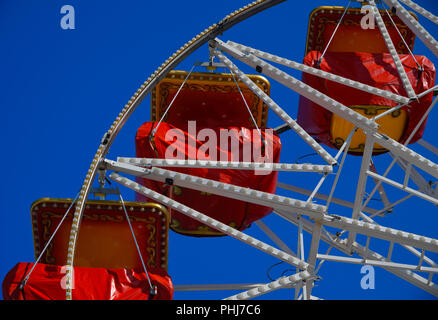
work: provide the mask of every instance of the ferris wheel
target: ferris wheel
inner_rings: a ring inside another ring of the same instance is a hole
[[[76,199],[39,199],[32,206],[36,264],[18,264],[6,278],[7,299],[27,299],[49,297],[59,299],[172,299],[173,292],[234,290],[239,292],[222,298],[230,300],[249,300],[283,289],[293,289],[295,299],[320,299],[314,293],[315,286],[325,286],[320,271],[325,263],[340,263],[380,268],[438,298],[438,287],[436,283],[438,236],[410,231],[410,226],[392,225],[400,211],[406,210],[405,202],[415,199],[438,206],[438,163],[429,155],[438,155],[438,150],[431,141],[424,140],[423,135],[436,102],[435,67],[428,57],[415,54],[414,39],[421,40],[433,56],[438,57],[438,41],[420,24],[424,18],[438,25],[438,17],[409,0],[350,1],[346,7],[319,7],[310,12],[304,59],[298,62],[266,49],[227,39],[226,30],[285,1],[259,0],[240,8],[198,34],[169,57],[137,90],[103,136]],[[271,278],[267,283],[175,284],[168,268],[169,231],[195,239],[229,237],[274,258],[277,264],[286,265],[290,274]],[[111,146],[137,107],[150,95],[151,119],[138,128],[135,140],[136,157],[109,156]],[[285,224],[294,226],[295,250],[265,222],[264,217],[278,216]],[[275,84],[299,94],[298,113],[293,118],[281,98],[270,92]],[[189,71],[175,70],[184,61],[189,61],[200,48],[208,50],[204,62],[195,61]],[[260,240],[246,231],[255,224],[269,241]],[[279,156],[285,148],[297,148],[294,159],[285,159]],[[135,191],[135,198],[125,202],[118,187]],[[268,115],[280,119],[282,124],[274,128],[268,128]],[[341,184],[347,185],[353,197],[336,193]],[[308,189],[300,186],[299,179],[309,179],[314,186]],[[122,289],[109,293],[107,283],[118,283]],[[300,140],[300,144],[287,144],[290,136]],[[48,284],[56,280],[63,283],[55,289]],[[405,261],[399,258],[399,251],[411,256]],[[294,77],[291,72],[301,72],[301,78]],[[118,201],[106,200],[112,194]]]

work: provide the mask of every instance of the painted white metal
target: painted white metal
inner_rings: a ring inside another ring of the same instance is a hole
[[[386,211],[392,210],[395,206],[407,200],[413,196],[413,194],[408,194],[408,195],[400,199],[381,209],[377,211],[368,217],[372,218],[379,215],[384,213]],[[363,214],[364,210],[361,210],[361,214]]]
[[[280,208],[288,210],[296,210],[301,213],[312,216],[314,218],[320,218],[325,210],[325,206],[320,205],[282,196],[220,182],[214,180],[202,178],[190,175],[154,167],[150,169],[146,169],[128,164],[119,163],[106,159],[105,162],[108,169],[137,176],[146,178],[157,181],[164,182],[168,179],[172,179],[173,183],[179,186],[207,192],[231,198],[269,207]]]
[[[438,164],[422,156],[416,152],[400,143],[394,140],[383,134],[375,132],[373,136],[378,144],[379,144],[390,151],[397,156],[405,160],[421,169],[435,177],[438,178]]]
[[[425,148],[437,155],[438,155],[438,148],[423,139],[420,139],[416,142],[418,143]]]
[[[173,287],[175,291],[183,292],[190,291],[205,291],[228,290],[246,290],[259,287],[266,284],[262,283],[249,283],[247,284],[206,284],[184,285],[177,285],[177,284]]]
[[[373,149],[374,144],[374,140],[371,136],[367,136],[363,153],[361,165],[360,172],[357,184],[356,193],[354,203],[354,207],[352,213],[352,219],[358,219],[359,215],[362,205],[365,191],[367,182],[367,176],[366,172],[368,171],[370,166]],[[354,232],[350,231],[348,235],[348,244],[352,244],[355,240],[356,236]]]
[[[432,175],[438,178],[438,165],[415,152],[394,140],[383,134],[376,132],[377,124],[370,119],[365,117],[316,90],[275,67],[251,54],[246,55],[216,38],[217,46],[222,50],[227,52],[243,62],[255,68],[261,68],[261,72],[267,75],[309,99],[357,126],[363,129],[366,134],[372,134],[375,141],[398,156],[407,160]]]
[[[186,43],[175,52],[160,66],[150,76],[133,95],[118,115],[107,132],[105,134],[93,158],[81,187],[80,193],[71,226],[68,246],[67,250],[66,271],[66,300],[72,300],[72,275],[77,241],[80,225],[88,196],[92,185],[97,175],[98,166],[108,153],[118,134],[132,114],[154,86],[182,61],[190,54],[213,38],[227,30],[242,21],[257,13],[265,10],[284,1],[282,0],[256,0],[241,8],[229,14],[219,22],[210,26],[198,34]]]
[[[421,257],[422,253],[421,253],[413,247],[405,245],[401,245],[402,247],[410,252],[419,258]],[[431,259],[424,255],[424,252],[423,254],[423,258],[426,263],[433,267],[438,267],[438,265]],[[372,218],[365,215],[366,214],[361,213],[361,217],[367,222],[375,224],[377,224]],[[391,242],[390,247],[388,254],[388,260],[390,260],[394,244],[395,243]]]
[[[422,15],[428,19],[436,24],[438,24],[438,17],[425,9],[414,2],[410,0],[398,0],[414,10]]]
[[[367,245],[365,249],[356,242],[351,243],[351,247],[346,247],[346,241],[325,233],[320,233],[320,239],[325,241],[344,252],[349,253],[351,249],[366,257],[372,257],[373,264],[380,259],[377,253],[370,252],[368,247],[370,236],[391,241],[391,249],[394,243],[408,244],[422,249],[421,253],[411,247],[420,257],[420,262],[416,267],[415,271],[421,270],[423,261],[428,261],[425,255],[426,250],[437,252],[438,240],[407,233],[393,229],[372,225],[353,219],[324,214],[327,208],[322,206],[303,206],[303,201],[274,195],[261,193],[256,190],[218,183],[209,179],[200,180],[188,175],[177,175],[181,182],[188,180],[189,187],[202,186],[203,190],[207,187],[211,187],[220,194],[252,202],[248,199],[256,198],[255,203],[265,204],[276,203],[281,210],[288,210],[288,217],[297,213],[290,210],[306,214],[318,224],[332,226],[368,235]],[[119,131],[133,111],[149,90],[152,84],[156,84],[178,60],[180,53],[193,50],[191,44],[187,44],[176,53],[158,70],[148,79],[130,100],[105,136],[93,160],[82,187],[72,226],[67,261],[68,266],[66,275],[67,283],[66,297],[71,299],[71,274],[76,240],[82,214],[91,184],[95,180],[97,168],[107,153],[112,142]],[[328,99],[315,90],[273,68],[268,64],[255,64],[253,57],[244,55],[238,50],[227,48],[230,52],[220,48],[232,55],[234,54],[250,61],[269,74],[284,78],[283,84],[287,83],[289,87],[293,87],[298,92],[338,114],[346,120],[355,123],[382,146],[387,137],[377,134],[377,126],[373,120],[362,117],[353,111],[333,100]],[[285,260],[294,265],[291,261],[295,261],[297,267],[311,269],[309,264],[299,259],[294,260],[284,252],[280,251],[242,233],[200,213],[153,191],[145,188],[141,190],[161,203],[171,206],[176,210],[183,211],[216,229],[247,243],[258,249]],[[249,293],[242,293],[240,298],[253,297],[281,288],[290,287],[297,283],[301,283],[308,276],[309,272],[305,271],[293,276],[279,279],[270,284],[253,284],[257,289],[248,284]],[[432,272],[436,272],[434,267],[427,269],[431,274],[427,280],[391,262],[381,266],[393,273],[433,294],[437,295],[438,290],[436,285],[432,282]],[[387,147],[409,165],[413,164],[435,176],[437,171],[436,164],[412,151],[389,141]],[[163,177],[175,177],[171,171],[158,171],[154,169],[133,168],[123,165],[121,171],[142,176],[153,177],[159,181],[163,181]],[[431,50],[438,50],[436,40],[431,41],[421,26],[415,25],[417,32],[423,33],[423,37],[429,41],[429,45],[436,46]],[[191,43],[201,43],[203,37],[211,36],[212,26],[200,35],[193,39]],[[113,173],[111,177],[128,184],[132,187],[134,182]],[[239,11],[244,12],[247,8],[270,2],[271,1],[257,1]],[[302,228],[306,228],[308,219],[303,219]],[[312,243],[314,248],[319,242],[316,238]],[[318,197],[317,189],[310,193]],[[384,0],[385,2],[398,3],[392,0]],[[312,297],[309,290],[305,297]],[[234,14],[223,20],[233,18]],[[139,184],[135,190],[140,190]],[[245,289],[244,284],[239,288]],[[220,30],[213,35],[220,34]],[[228,194],[229,188],[233,190]],[[353,205],[355,211],[357,206]],[[314,235],[315,231],[311,229]]]
[[[390,185],[405,191],[414,195],[420,198],[430,202],[436,205],[438,205],[438,199],[423,193],[399,183],[370,171],[367,171],[367,174],[375,179],[380,180]]]
[[[386,258],[378,253],[371,250],[365,251],[364,247],[356,242],[353,243],[351,248],[347,248],[346,243],[348,239],[341,239],[334,235],[332,235],[327,231],[321,234],[321,239],[340,251],[348,255],[354,252],[363,258],[367,257],[367,258],[375,260],[388,261],[390,260],[390,256]],[[386,267],[381,267],[391,273],[433,295],[438,296],[438,285],[432,282],[431,276],[427,279],[412,271],[403,269]],[[298,226],[297,214],[291,212],[275,211],[276,214],[288,221]],[[313,227],[313,223],[306,219],[302,219],[303,227],[307,232],[312,233]],[[392,250],[394,243],[390,241],[390,252]]]
[[[247,85],[250,90],[251,90],[271,109],[293,130],[308,144],[328,163],[332,165],[337,163],[332,156],[324,149],[300,126],[277,104],[264,92],[247,76],[239,69],[226,57],[218,51],[215,53],[220,60],[227,65],[227,66],[232,72],[236,74],[239,79]]]
[[[110,179],[147,197],[154,200],[179,212],[204,224],[218,231],[230,236],[266,253],[303,270],[307,270],[309,266],[306,262],[299,259],[283,251],[277,249],[269,245],[231,227],[203,214],[180,203],[143,186],[133,181],[123,177],[115,173],[111,173],[109,176]]]
[[[250,66],[261,71],[261,72],[310,100],[325,108],[331,112],[338,115],[356,126],[371,132],[374,132],[378,126],[374,121],[364,116],[340,103],[300,81],[288,74],[254,55],[250,54],[246,55],[237,49],[226,44],[222,41],[216,38],[215,40],[219,49],[231,55],[237,59]]]
[[[378,187],[379,195],[383,203],[384,207],[389,207],[391,206],[391,202],[389,200],[385,190],[384,189],[384,188],[380,183]],[[377,170],[374,164],[373,160],[371,160],[370,163],[370,170],[375,173],[377,173]],[[374,180],[374,181],[376,184],[378,180]]]
[[[396,13],[405,24],[415,33],[417,37],[421,39],[426,46],[438,57],[438,43],[435,39],[407,10],[396,0],[383,0],[389,7],[393,7],[396,9]]]
[[[371,237],[389,241],[403,245],[403,244],[422,249],[434,252],[438,252],[438,240],[428,237],[407,232],[400,230],[358,220],[336,215],[324,215],[322,219],[318,220],[322,225],[349,231]],[[294,212],[287,211],[282,209],[278,209],[273,211],[285,219],[291,222],[298,221],[294,216]]]
[[[406,140],[403,145],[399,146],[401,148],[406,145],[409,144],[421,126],[431,111],[434,107],[438,100],[438,97],[434,99],[432,103],[422,117],[415,127],[409,135],[409,136]],[[382,177],[386,177],[388,173],[389,173],[391,169],[397,161],[398,155],[395,155],[395,157],[385,171]],[[371,198],[377,190],[379,185],[381,182],[376,184],[376,185],[364,203],[363,206],[364,207],[367,205]],[[403,159],[408,163],[410,163],[409,159]],[[414,169],[410,170],[414,172]],[[388,137],[385,138],[389,139]]]
[[[399,230],[361,221],[357,219],[353,219],[337,216],[325,216],[322,222],[325,225],[341,229],[346,230],[384,240],[395,242],[395,243],[409,245],[417,248],[424,249],[434,252],[438,252],[438,240],[431,238]]]
[[[379,89],[338,75],[315,68],[269,53],[228,40],[226,44],[234,47],[243,52],[252,54],[265,60],[273,62],[307,73],[329,80],[366,92],[396,101],[401,104],[405,104],[409,103],[410,99],[388,91]]]
[[[429,182],[414,168],[409,163],[402,159],[400,159],[396,157],[390,153],[391,156],[395,159],[397,163],[405,172],[409,174],[409,178],[418,186],[419,190],[420,191],[430,196],[438,199],[437,195]],[[408,167],[409,169],[410,167],[409,172],[408,171]]]
[[[293,256],[297,257],[297,255],[280,239],[264,222],[260,220],[259,220],[254,223],[281,249],[282,250],[288,253]]]
[[[438,273],[438,268],[430,267],[426,267],[422,266],[405,264],[390,262],[383,261],[370,259],[363,259],[347,257],[338,256],[330,255],[318,254],[317,259],[328,261],[334,261],[347,263],[367,265],[383,267],[398,268],[408,270],[413,270],[421,272],[425,272]]]
[[[309,270],[308,271],[315,275],[315,271],[318,252],[320,240],[321,238],[321,232],[322,224],[318,222],[315,222],[313,226],[312,237],[309,253],[307,262],[310,266]],[[305,298],[310,299],[311,299],[311,293],[313,286],[313,281],[309,279],[306,283],[305,285],[307,297]],[[304,296],[304,291],[303,294]]]
[[[272,282],[262,286],[237,294],[223,300],[248,300],[262,295],[282,288],[288,287],[304,280],[307,280],[313,276],[307,271],[303,271],[296,274],[289,276],[280,278]]]
[[[311,195],[312,191],[281,182],[278,182],[276,187],[281,188],[287,190],[305,195]],[[354,203],[341,199],[333,197],[332,197],[330,202],[331,202],[338,205],[350,208],[354,208]],[[314,198],[322,200],[327,201],[330,199],[327,195],[319,193],[316,193],[314,197]],[[372,208],[366,207],[361,209],[363,210],[361,211],[371,214],[375,214],[378,210]]]
[[[373,11],[374,17],[380,30],[389,52],[391,55],[395,64],[397,71],[402,82],[403,86],[407,92],[409,97],[412,98],[416,97],[416,94],[412,87],[412,86],[402,64],[395,47],[389,34],[387,30],[384,22],[376,5],[374,0],[369,0],[369,2]]]
[[[305,164],[281,163],[244,162],[226,161],[198,160],[168,159],[142,158],[119,157],[116,160],[121,163],[125,163],[143,167],[175,167],[198,168],[221,169],[252,170],[266,170],[279,171],[302,172],[332,173],[333,169],[332,165],[318,165],[303,163]]]

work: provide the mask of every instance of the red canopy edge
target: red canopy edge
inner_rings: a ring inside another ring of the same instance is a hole
[[[326,52],[320,64],[321,70],[325,71],[403,96],[407,96],[390,54],[386,53],[342,52]],[[348,87],[342,84],[304,73],[302,81],[346,106],[359,105],[383,105],[393,107],[398,104],[389,99],[367,93],[360,90]],[[318,141],[331,147],[335,147],[331,141],[330,130],[331,112],[304,97],[300,96],[297,122],[311,135]],[[415,55],[416,59],[424,70],[419,72],[415,61],[411,55],[401,54],[399,56],[414,91],[418,94],[433,87],[435,82],[435,68],[432,62],[424,56]],[[434,93],[430,93],[402,108],[407,112],[408,116],[406,129],[399,142],[404,143],[432,102]],[[304,57],[304,64],[315,68],[321,55],[319,51],[311,51]],[[414,143],[422,137],[426,124],[425,120],[409,143]]]
[[[155,191],[170,197],[179,202],[239,230],[247,229],[255,221],[273,212],[271,208],[200,191],[175,186],[171,189],[162,183],[142,178],[137,178],[137,182]],[[190,133],[167,123],[162,122],[154,136],[154,143],[151,143],[150,138],[152,131],[156,126],[158,122],[146,122],[138,129],[136,137],[136,153],[139,158],[157,158],[162,159],[166,158],[166,151],[171,147],[179,150],[186,160],[193,159],[190,155],[203,149],[204,141],[196,140],[196,147],[187,142],[194,137]],[[278,172],[273,171],[268,174],[257,174],[252,170],[215,169],[199,168],[170,168],[166,169],[244,187],[250,188],[269,193],[275,193]],[[229,130],[234,138],[238,140],[239,159],[231,159],[231,142],[228,150],[221,149],[217,141],[217,157],[202,160],[219,160],[221,154],[227,156],[229,161],[249,161],[242,158],[244,150],[252,150],[253,154],[260,154],[261,142],[253,139],[255,129],[250,129],[243,127],[216,127],[209,129],[215,132],[216,136],[220,138],[220,130]],[[171,212],[172,219],[170,227],[173,231],[186,235],[197,236],[219,236],[224,235],[176,211]],[[272,136],[266,134],[268,129],[261,129],[262,136],[272,144],[272,153],[268,162],[278,163],[280,159],[281,142],[274,130]],[[166,139],[166,134],[173,129],[180,130],[181,136],[185,139]],[[148,201],[143,195],[136,194],[136,201]],[[197,138],[200,131],[196,131]]]
[[[150,295],[150,287],[145,273],[139,270],[129,269],[114,269],[96,268],[74,267],[73,272],[73,300],[170,300],[173,296],[173,285],[171,279],[167,273],[163,271],[158,273],[148,273],[150,279],[153,285],[157,287],[157,294],[153,296]],[[10,270],[4,279],[2,287],[4,300],[65,300],[66,266],[51,265],[43,264],[37,264],[25,286],[20,290],[20,284],[32,267],[34,263],[18,263],[14,268]]]

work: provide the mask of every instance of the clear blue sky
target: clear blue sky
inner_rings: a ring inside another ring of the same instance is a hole
[[[114,1],[56,0],[44,1],[2,0],[0,4],[0,107],[2,113],[1,137],[0,232],[0,280],[18,261],[34,261],[30,211],[31,202],[42,197],[74,197],[81,185],[89,165],[103,135],[131,96],[149,75],[178,48],[201,31],[248,2],[240,0],[225,0],[218,2],[194,1]],[[277,260],[231,238],[195,239],[170,233],[169,273],[176,284],[269,282],[265,272]],[[323,5],[345,5],[348,1],[289,1],[251,18],[225,33],[220,39],[237,41],[299,61],[303,58],[309,13],[313,8]],[[361,266],[327,262],[322,266],[320,274],[323,279],[313,291],[314,295],[327,299],[434,299],[433,296],[376,267],[375,290],[361,290]],[[438,213],[436,207],[420,200],[409,200],[389,217],[377,220],[384,225],[437,238]],[[109,158],[134,155],[134,138],[136,129],[150,117],[150,100],[149,96],[139,107],[120,134],[111,150]],[[335,196],[353,201],[360,161],[350,155]],[[299,157],[313,151],[296,138],[291,131],[283,135],[282,162],[293,162]],[[297,227],[271,214],[264,221],[295,251]],[[298,96],[278,85],[273,84],[272,94],[283,108],[296,118]],[[73,5],[76,13],[76,30],[64,30],[60,28],[61,7],[66,4]],[[301,174],[281,175],[280,180],[313,189],[320,177]],[[175,294],[175,299],[220,299],[236,292]],[[438,112],[433,112],[429,119],[424,139],[431,141],[437,136]],[[188,70],[196,59],[207,59],[208,49],[202,48],[178,68]],[[264,297],[268,299],[286,299],[294,296],[291,290],[281,290]],[[417,40],[414,53],[427,55],[436,65],[438,60]],[[376,165],[382,172],[390,162],[389,155],[376,158]],[[285,264],[272,268],[271,277],[278,277],[284,272],[291,274]],[[423,18],[419,19],[433,35],[438,36],[438,28]],[[438,14],[437,2],[424,0],[420,4]],[[395,256],[401,262],[416,263],[415,259],[401,252]],[[272,243],[254,226],[247,231],[268,243]],[[387,244],[371,243],[371,248],[385,254]],[[387,187],[391,200],[395,201],[404,194]],[[274,127],[282,122],[272,113],[268,124]],[[438,158],[416,146],[416,150],[438,162]],[[124,199],[134,200],[133,192],[124,189]],[[391,177],[402,179],[401,171],[396,167]],[[328,193],[332,179],[320,191]],[[381,202],[372,202],[373,207],[380,208]],[[350,212],[340,209],[339,213],[351,216]],[[308,159],[323,164],[320,159],[314,157]],[[320,252],[325,252],[327,245],[322,243]],[[310,244],[306,235],[306,253]],[[437,262],[438,256],[430,254]],[[368,189],[374,187],[370,181]]]

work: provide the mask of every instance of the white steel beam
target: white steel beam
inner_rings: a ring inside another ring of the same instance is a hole
[[[272,78],[281,83],[305,97],[347,120],[363,130],[367,134],[372,134],[375,141],[398,156],[407,160],[432,175],[438,178],[438,165],[415,152],[387,136],[383,134],[376,132],[377,128],[377,124],[372,120],[367,118],[307,85],[257,57],[251,54],[245,54],[235,48],[228,45],[216,38],[217,46],[222,50],[232,55],[241,61],[259,70],[264,74]],[[435,105],[437,100],[433,101]]]
[[[290,127],[293,130],[310,146],[328,163],[332,165],[336,164],[336,160],[324,149],[294,120],[277,104],[264,92],[244,73],[239,69],[226,57],[220,52],[216,50],[215,54],[222,62],[226,64],[229,69],[243,82],[247,85],[250,90],[252,91]]]
[[[375,132],[373,136],[376,140],[376,142],[393,153],[395,155],[401,158],[423,170],[433,176],[438,178],[438,165],[432,161],[422,156],[411,149],[383,134]]]
[[[216,38],[217,47],[232,55],[243,62],[257,69],[262,73],[272,78],[297,92],[303,96],[352,123],[356,126],[364,130],[367,135],[372,134],[375,141],[398,156],[405,159],[432,175],[438,178],[438,165],[415,152],[387,136],[383,134],[376,132],[377,128],[377,124],[372,120],[367,118],[307,85],[257,57],[251,54],[245,54],[235,48],[228,45]],[[437,100],[435,100],[431,107],[435,104]]]
[[[298,187],[281,182],[277,182],[277,187],[280,188],[294,192],[309,196],[312,194],[312,191],[299,187]],[[354,203],[344,200],[337,198],[332,197],[331,199],[331,203],[335,203],[335,204],[349,208],[354,208]],[[319,193],[315,193],[314,198],[326,201],[328,201],[329,197],[329,196]],[[361,209],[363,210],[362,211],[370,214],[374,214],[379,211],[377,210],[372,208],[366,207]]]
[[[319,220],[323,225],[349,231],[371,237],[389,241],[402,245],[406,245],[434,252],[438,252],[438,240],[420,235],[415,234],[371,223],[332,214],[333,215],[326,215],[321,219]],[[286,220],[291,219],[290,222],[295,223],[294,213],[286,210],[279,209],[274,211]]]
[[[414,195],[420,198],[430,202],[436,205],[438,205],[438,199],[423,193],[399,183],[370,171],[367,171],[367,174],[373,178],[384,182],[390,185],[405,191]]]
[[[280,278],[274,281],[269,283],[232,296],[223,300],[248,300],[276,290],[284,288],[288,288],[295,284],[304,280],[310,279],[312,276],[308,271],[303,271],[296,274],[289,276]]]
[[[367,136],[364,149],[359,176],[357,184],[353,210],[352,213],[352,219],[358,219],[360,211],[362,206],[364,195],[366,190],[367,178],[367,172],[370,166],[373,149],[374,144],[374,140],[371,136]],[[352,244],[355,240],[356,234],[350,231],[348,235],[348,244]]]
[[[280,239],[265,223],[260,220],[256,221],[255,222],[255,223],[271,240],[282,250],[296,257],[297,255]]]
[[[226,44],[217,38],[216,41],[218,48],[232,55],[238,59],[288,87],[303,96],[327,109],[331,112],[336,114],[360,128],[367,134],[372,134],[377,143],[378,143],[398,156],[412,163],[432,175],[438,178],[438,165],[415,152],[394,140],[383,134],[376,132],[378,126],[374,121],[363,116],[357,112],[347,107],[298,80],[288,74],[251,54],[245,54],[233,47]],[[436,103],[437,98],[429,109]]]
[[[411,166],[404,160],[394,156],[391,152],[390,154],[397,162],[402,169],[407,173],[409,173],[409,176],[412,180],[419,188],[420,191],[430,196],[438,199],[436,194],[430,183],[428,183],[420,173]],[[409,169],[410,167],[409,172],[408,171],[408,167]]]
[[[404,245],[403,244],[427,250],[434,252],[438,252],[438,240],[420,235],[411,233],[366,222],[339,216],[325,215],[322,223],[325,225],[361,234],[368,236],[385,240]]]
[[[283,251],[277,249],[257,239],[235,229],[202,213],[199,212],[161,194],[145,187],[131,180],[114,173],[109,174],[110,179],[145,196],[173,209],[218,231],[230,236],[266,253],[303,270],[307,270],[309,266],[306,262],[299,259]]]
[[[386,267],[381,267],[388,271],[410,283],[433,295],[438,297],[438,285],[428,280],[411,270],[402,269],[398,268]],[[352,248],[360,257],[376,260],[385,261],[386,258],[377,253],[370,250],[365,251],[363,246],[359,245],[358,243],[354,243]]]
[[[231,41],[227,41],[226,44],[234,47],[241,51],[252,54],[263,59],[283,65],[287,67],[329,80],[375,95],[390,99],[401,104],[409,104],[410,99],[391,92],[386,90],[379,89],[375,87],[371,86],[328,72],[316,68],[292,61],[288,59],[256,49]]]
[[[420,258],[422,254],[417,250],[414,248],[410,246],[404,245],[401,246],[413,254],[417,257]],[[424,255],[424,252],[423,254],[423,258],[426,263],[433,267],[437,267],[438,269],[438,265],[431,259]],[[366,222],[377,224],[371,217],[369,217],[362,213],[361,216]],[[390,260],[391,251],[392,251],[394,243],[392,243],[390,247],[389,257],[388,260]]]
[[[415,33],[417,37],[421,39],[426,46],[438,57],[438,43],[427,30],[423,27],[421,25],[398,1],[394,0],[383,0],[390,8],[394,7],[396,11],[397,16]]]
[[[190,291],[208,291],[231,290],[246,290],[259,287],[266,284],[262,283],[248,283],[246,284],[207,284],[185,285],[174,285],[174,290],[177,291],[185,292]]]
[[[380,184],[378,184],[379,195],[383,203],[383,206],[386,207],[391,207],[391,202],[390,202],[386,193],[383,186]],[[377,169],[376,168],[373,161],[371,159],[370,165],[370,169],[372,172],[377,173]],[[377,181],[375,178],[374,182],[377,184],[378,179]]]
[[[197,168],[222,169],[251,170],[266,170],[279,171],[302,172],[332,173],[333,169],[332,165],[317,165],[304,163],[304,164],[275,163],[249,162],[222,161],[202,160],[167,159],[144,158],[118,157],[117,161],[121,163],[125,163],[143,167],[174,167]]]
[[[438,24],[438,17],[433,14],[420,6],[414,2],[410,0],[400,0],[400,1],[409,7],[422,15],[428,19],[436,24]]]
[[[320,240],[321,240],[321,233],[322,225],[321,223],[316,221],[313,226],[312,237],[307,263],[311,266],[310,267],[308,271],[315,275],[315,271],[318,252]],[[307,282],[306,280],[305,288],[306,288],[305,292],[307,296],[306,298],[307,300],[311,299],[311,293],[313,286],[313,282],[312,280],[308,280]],[[303,294],[304,296],[304,291]]]
[[[420,139],[416,142],[418,143],[425,148],[432,152],[436,155],[438,155],[438,148],[423,139]]]
[[[338,256],[330,255],[318,254],[317,259],[328,261],[334,261],[347,263],[367,265],[383,267],[396,268],[408,270],[412,270],[422,272],[438,273],[438,268],[432,267],[427,267],[415,265],[397,263],[378,260],[368,259],[363,259],[347,257]]]
[[[384,257],[378,253],[371,250],[367,250],[356,242],[353,243],[351,249],[347,248],[346,243],[347,239],[341,240],[336,236],[326,232],[321,234],[321,240],[322,240],[345,254],[350,255],[352,250],[363,258],[371,258],[374,260],[388,261],[389,258]],[[391,273],[433,295],[438,296],[438,285],[432,282],[430,277],[427,279],[410,270],[398,269],[400,268],[381,267]],[[297,214],[279,211],[273,211],[278,215],[288,221],[298,226]],[[313,231],[313,223],[307,219],[303,219],[303,229],[310,233]]]
[[[150,169],[142,168],[128,164],[124,164],[105,159],[107,169],[162,182],[166,182],[166,179],[171,179],[175,185],[196,190],[203,191],[238,200],[244,201],[269,207],[278,208],[289,210],[295,210],[303,214],[318,218],[322,216],[326,207],[324,206],[312,203],[307,203],[303,201],[291,198],[247,188],[203,178],[164,169],[154,167]]]
[[[403,150],[403,146],[406,146],[412,139],[416,133],[427,117],[430,112],[434,107],[438,100],[438,97],[433,100],[433,101],[421,118],[420,120],[412,131],[407,139],[403,145],[395,143],[393,142],[395,141],[386,136],[380,134],[380,138],[380,143],[385,143],[384,139],[389,141],[395,146],[399,149]],[[385,178],[389,172],[399,157],[397,154],[383,174]],[[375,192],[378,188],[378,183],[369,195],[367,199],[362,206],[366,206]],[[407,156],[405,155],[404,159],[407,163],[411,163]],[[411,153],[411,157],[413,155],[414,157],[417,155]],[[392,157],[394,152],[390,152]],[[429,164],[429,168],[434,166]],[[421,156],[418,155],[417,157],[421,159]],[[411,170],[413,172],[415,171],[412,167]],[[411,150],[406,148],[405,151]]]
[[[407,93],[410,98],[415,98],[416,94],[413,88],[405,71],[402,63],[390,36],[387,30],[384,22],[376,5],[374,0],[369,0],[369,2],[373,11],[373,14],[388,49],[388,50],[392,57],[397,71],[404,87]]]
[[[245,54],[233,47],[216,38],[215,40],[218,48],[246,64],[252,67],[282,84],[333,113],[336,114],[360,128],[373,132],[379,127],[374,121],[368,118],[340,103],[300,81],[288,74],[252,54]]]

